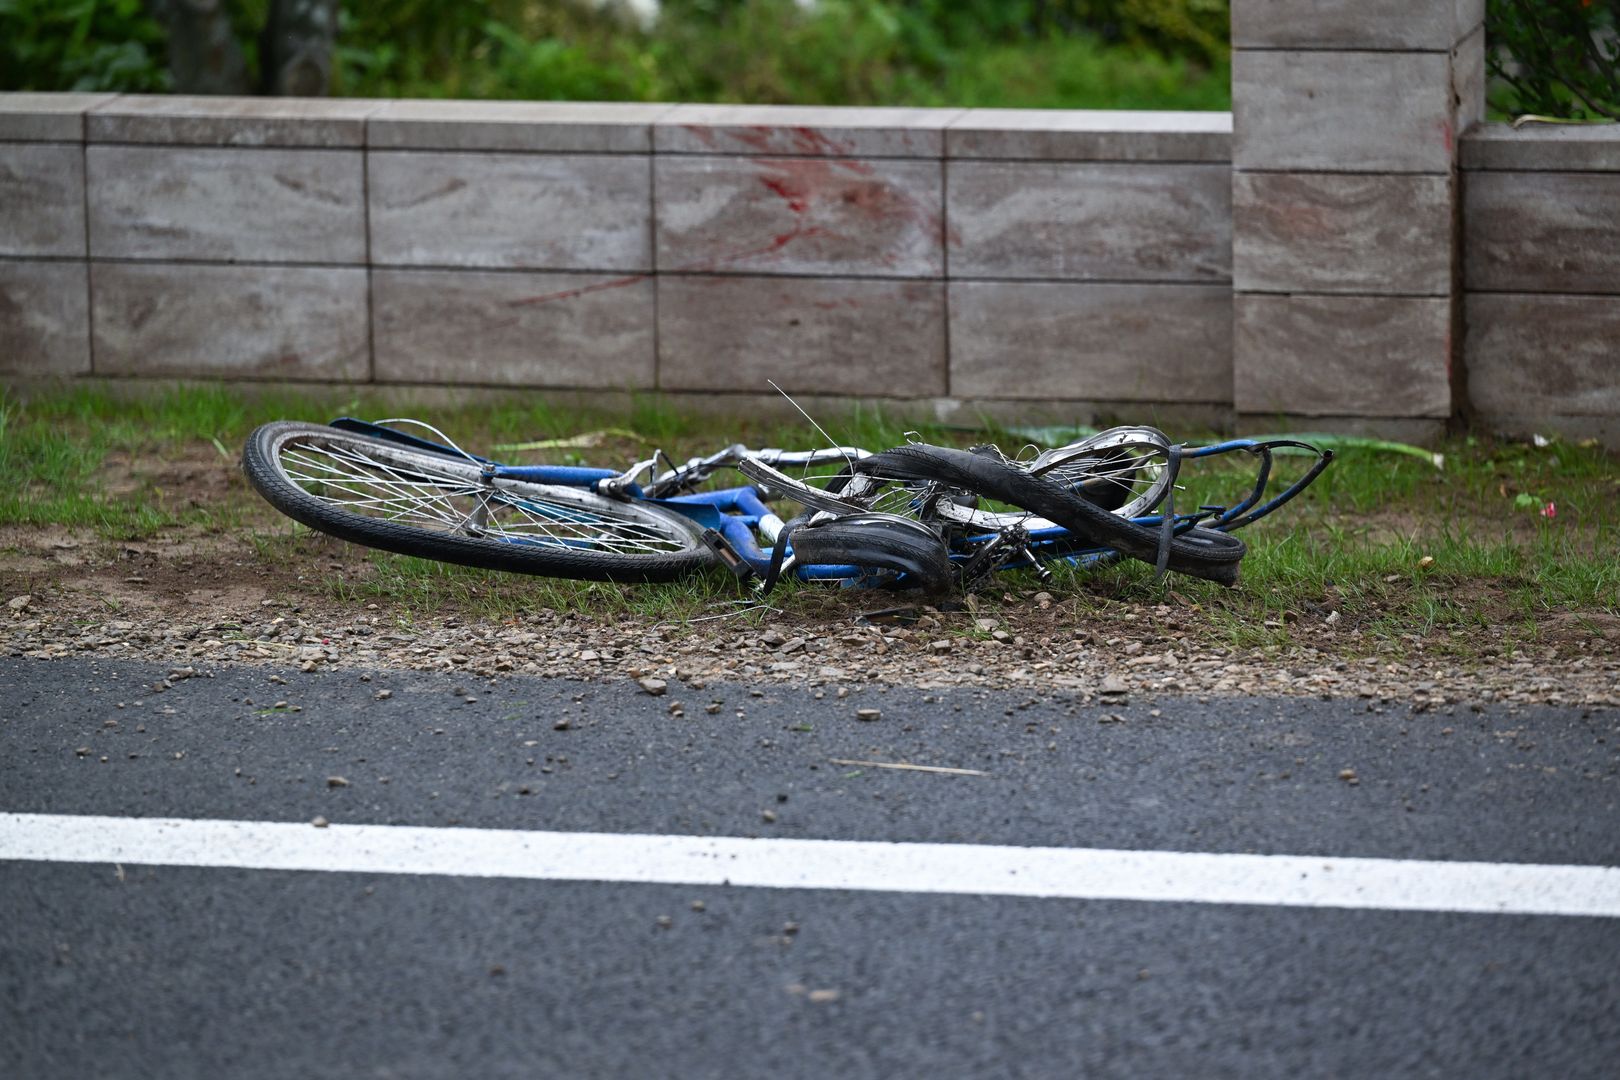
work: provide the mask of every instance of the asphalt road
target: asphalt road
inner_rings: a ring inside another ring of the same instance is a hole
[[[1620,1049],[1620,919],[1230,905],[9,861],[0,868],[0,1075],[8,1077],[918,1076],[1609,1076]],[[1165,700],[1098,707],[994,693],[865,692],[816,700],[808,688],[679,687],[656,699],[630,685],[444,675],[215,669],[153,693],[167,669],[125,662],[0,660],[0,812],[670,834],[1620,866],[1620,713],[1551,709],[1370,713],[1363,702]],[[961,777],[832,764],[837,758],[982,770]],[[857,722],[856,707],[881,708],[880,721]]]

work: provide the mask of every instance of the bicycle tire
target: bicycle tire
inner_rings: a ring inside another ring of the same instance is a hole
[[[696,525],[676,513],[640,503],[606,498],[583,488],[510,482],[496,489],[483,481],[479,463],[321,425],[282,420],[261,426],[247,439],[242,464],[249,483],[278,511],[318,531],[370,548],[473,567],[564,578],[621,582],[670,581],[695,571],[714,560]],[[473,517],[461,508],[482,504],[490,522],[502,515],[498,535],[459,532]]]
[[[895,480],[928,480],[1022,507],[1074,533],[1152,564],[1159,558],[1160,531],[1133,523],[1042,477],[1034,476],[996,456],[914,443],[877,454],[856,463],[855,470]],[[1194,529],[1173,538],[1168,547],[1168,569],[1228,585],[1235,584],[1246,546],[1235,536],[1206,529]]]
[[[1170,439],[1161,430],[1146,426],[1115,427],[1081,440],[1040,452],[1031,462],[1007,461],[1030,475],[1041,476],[1116,515],[1129,518],[1149,513],[1163,501],[1170,487]],[[972,498],[957,508],[948,504],[935,504],[933,512],[956,527],[998,530],[1014,525],[1041,528],[1055,523],[1030,520],[1027,511],[1010,512],[979,509]],[[869,510],[915,517],[920,500],[930,496],[925,483],[897,481],[885,492],[864,495],[860,500]],[[827,484],[827,492],[842,492],[851,474],[847,468]],[[973,450],[1006,460],[993,446]]]
[[[952,589],[955,579],[945,542],[931,530],[909,519],[883,514],[862,514],[801,526],[790,535],[796,564],[832,566],[853,565],[865,570],[903,572],[902,587],[936,595]]]

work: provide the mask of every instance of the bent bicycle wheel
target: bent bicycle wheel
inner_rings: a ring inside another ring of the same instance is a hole
[[[1080,536],[1150,563],[1157,561],[1161,537],[1158,530],[1138,525],[1045,478],[1033,475],[997,457],[916,443],[876,454],[855,463],[856,471],[900,481],[929,480],[1021,507]],[[1234,585],[1246,546],[1235,536],[1206,529],[1194,529],[1172,539],[1168,546],[1168,568],[1223,584]]]
[[[678,514],[641,503],[606,498],[583,488],[484,479],[480,464],[465,458],[422,450],[326,426],[295,422],[274,422],[254,430],[244,449],[243,468],[251,485],[280,512],[312,528],[344,540],[385,551],[475,567],[566,578],[627,582],[673,580],[713,561],[696,525]]]
[[[1169,454],[1171,446],[1169,438],[1161,430],[1146,426],[1115,427],[1081,440],[1043,451],[1025,467],[1031,475],[1043,476],[1117,515],[1128,519],[1152,512],[1164,499],[1170,485]]]
[[[1041,476],[1077,496],[1120,517],[1130,518],[1153,511],[1164,499],[1170,487],[1170,440],[1161,430],[1144,426],[1116,427],[1076,442],[1044,451],[1030,462],[1006,461],[994,447],[977,448],[974,453],[998,459],[1033,476]],[[851,497],[869,510],[916,518],[938,518],[963,529],[998,530],[1017,525],[1039,530],[1054,523],[1032,517],[1028,509],[1006,510],[982,505],[977,493],[947,492],[929,478],[880,477],[864,470],[852,478],[848,469],[828,485],[828,491]]]

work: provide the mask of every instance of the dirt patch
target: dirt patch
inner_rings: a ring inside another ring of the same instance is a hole
[[[227,458],[209,443],[192,443],[166,448],[163,457],[151,457],[120,451],[110,451],[103,460],[97,478],[98,488],[111,498],[124,498],[144,491],[179,498],[194,505],[217,505],[246,487],[238,462],[234,457]]]
[[[459,670],[484,678],[512,672],[580,677],[662,677],[700,685],[719,679],[808,683],[826,694],[871,681],[929,687],[1000,687],[1121,703],[1162,694],[1298,694],[1365,699],[1372,710],[1396,702],[1443,710],[1491,701],[1620,705],[1620,619],[1604,613],[1560,612],[1544,615],[1535,645],[1493,643],[1490,622],[1521,617],[1506,594],[1476,581],[1457,586],[1452,599],[1483,613],[1478,640],[1460,642],[1451,632],[1409,633],[1394,646],[1372,644],[1364,629],[1381,614],[1377,600],[1357,610],[1329,587],[1317,603],[1278,616],[1268,648],[1222,646],[1211,631],[1211,613],[1170,589],[1164,604],[1057,596],[1031,588],[971,599],[959,610],[918,609],[891,620],[862,617],[896,599],[885,594],[833,589],[799,600],[790,611],[746,612],[731,604],[690,623],[669,623],[650,615],[543,610],[491,620],[473,603],[447,602],[427,614],[395,601],[347,602],[333,598],[337,580],[363,586],[377,570],[362,550],[312,533],[271,545],[255,544],[246,531],[187,528],[139,542],[109,541],[60,529],[9,529],[0,534],[0,646],[12,654],[43,657],[84,654],[185,662],[231,662]]]

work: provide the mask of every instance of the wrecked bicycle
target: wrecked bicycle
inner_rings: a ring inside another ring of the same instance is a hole
[[[1232,532],[1285,505],[1325,469],[1333,454],[1295,440],[1233,440],[1200,447],[1178,446],[1153,427],[1118,427],[1015,462],[989,446],[966,451],[915,443],[874,454],[851,446],[806,451],[752,450],[737,444],[677,466],[660,453],[623,471],[573,466],[504,464],[466,452],[431,426],[411,419],[372,422],[343,418],[326,425],[284,421],[261,426],[248,440],[242,464],[252,485],[279,511],[311,528],[369,547],[469,566],[588,580],[665,582],[719,563],[766,590],[782,577],[941,591],[971,586],[992,571],[1029,566],[1044,574],[1051,560],[1087,565],[1129,557],[1231,585],[1246,548]],[[1252,491],[1234,505],[1175,511],[1180,466],[1186,461],[1239,452],[1251,454],[1259,462]],[[1271,495],[1272,452],[1284,449],[1316,455],[1303,477]],[[715,473],[732,467],[752,482],[746,486],[699,490]],[[769,504],[786,497],[805,511],[785,520]],[[829,466],[839,469],[812,481],[783,471]],[[404,425],[425,429],[436,441],[400,429]]]

